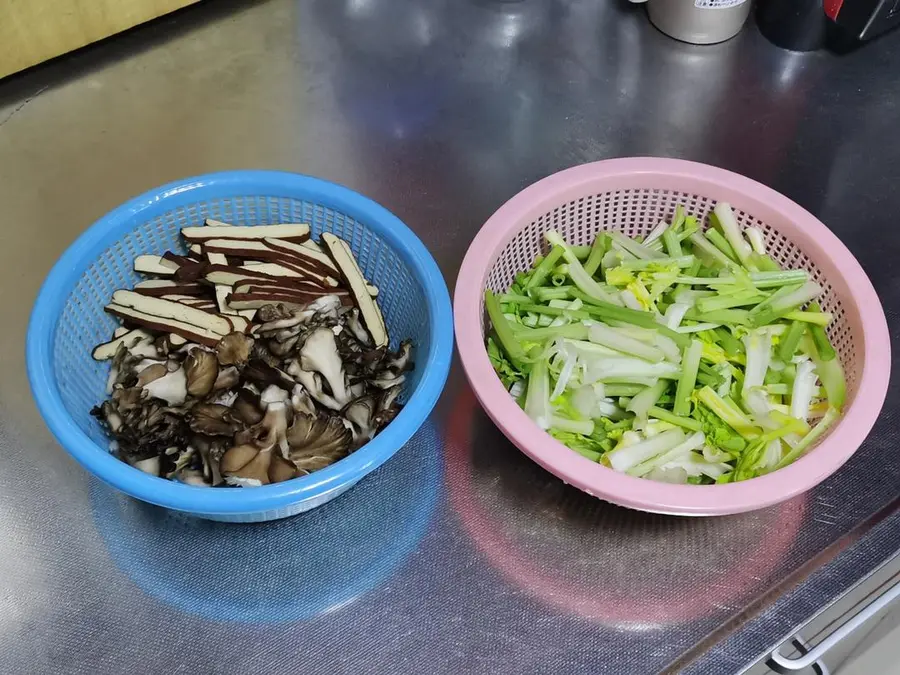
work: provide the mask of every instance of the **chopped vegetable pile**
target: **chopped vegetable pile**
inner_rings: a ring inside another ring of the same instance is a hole
[[[412,368],[410,342],[402,342],[395,353],[388,348],[390,338],[376,299],[378,290],[365,279],[347,243],[330,233],[322,234],[322,246],[309,239],[309,226],[301,224],[244,227],[208,220],[204,226],[182,228],[189,254],[141,255],[134,260],[134,270],[153,277],[138,283],[133,290],[116,290],[105,310],[125,322],[109,342],[96,346],[92,354],[97,361],[112,360],[107,389],[108,399],[92,411],[112,436],[111,449],[126,462],[150,474],[198,486],[257,486],[301,476],[329,465],[357,449],[385,427],[400,412],[399,396],[408,370]]]
[[[825,330],[833,318],[814,301],[823,290],[804,270],[784,270],[767,254],[762,232],[750,226],[742,231],[729,204],[720,202],[709,215],[707,230],[679,205],[670,223],[661,221],[643,240],[612,231],[599,233],[591,246],[571,246],[553,229],[544,234],[550,249],[501,296],[485,291],[485,306],[493,327],[486,344],[493,367],[511,394],[540,427],[580,455],[630,475],[674,483],[707,484],[745,480],[779,469],[801,457],[839,417],[847,393],[843,369]]]

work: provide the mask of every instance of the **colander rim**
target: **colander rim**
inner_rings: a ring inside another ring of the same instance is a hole
[[[483,409],[512,443],[540,465],[569,484],[608,501],[639,510],[676,515],[722,515],[750,511],[784,501],[817,485],[844,464],[863,442],[876,421],[886,397],[890,372],[890,339],[885,315],[872,283],[848,248],[817,218],[784,195],[750,178],[710,165],[678,159],[639,157],[604,160],[567,169],[542,179],[513,196],[490,217],[470,245],[460,269],[454,295],[454,320],[458,349],[465,374]],[[859,314],[863,331],[858,349],[863,365],[855,396],[829,435],[805,456],[779,471],[744,482],[703,486],[667,484],[624,475],[573,452],[541,430],[509,396],[490,364],[482,335],[482,294],[489,270],[505,245],[538,214],[546,213],[580,195],[606,192],[592,186],[600,181],[632,180],[636,177],[695,181],[715,190],[719,200],[756,202],[781,215],[792,227],[779,229],[784,236],[803,235],[805,252],[818,248],[816,258],[830,258],[848,286],[848,299]]]
[[[439,268],[424,244],[400,219],[378,203],[342,185],[303,174],[264,170],[233,170],[184,178],[149,190],[102,216],[71,244],[54,265],[42,285],[31,314],[26,340],[26,368],[33,396],[41,414],[54,437],[89,472],[110,485],[134,497],[161,506],[202,515],[235,515],[270,511],[317,498],[355,482],[385,462],[411,438],[432,411],[446,382],[453,350],[452,311],[448,289]],[[250,489],[220,489],[187,485],[145,474],[113,456],[83,432],[65,408],[53,372],[53,347],[58,321],[73,287],[98,255],[135,226],[176,207],[209,199],[255,195],[304,200],[347,214],[376,233],[409,265],[422,287],[427,306],[431,342],[426,355],[417,354],[417,368],[423,372],[401,413],[374,439],[349,456],[324,469],[294,480]]]

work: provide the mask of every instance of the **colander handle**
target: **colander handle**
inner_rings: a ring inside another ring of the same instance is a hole
[[[810,648],[799,634],[792,637],[789,641],[802,654],[797,657],[787,657],[781,654],[781,645],[773,651],[767,661],[768,667],[777,672],[786,675],[799,672],[811,666],[818,675],[829,675],[829,669],[820,661],[829,650],[883,609],[889,605],[900,596],[900,579],[884,593],[814,647]]]

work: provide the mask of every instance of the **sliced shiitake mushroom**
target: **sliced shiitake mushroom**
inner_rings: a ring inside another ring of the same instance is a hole
[[[362,319],[371,336],[375,347],[382,347],[388,344],[387,329],[381,311],[376,302],[369,293],[366,281],[349,245],[341,239],[330,233],[323,233],[322,240],[339,269],[361,313]]]

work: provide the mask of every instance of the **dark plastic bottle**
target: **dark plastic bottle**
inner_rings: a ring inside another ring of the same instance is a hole
[[[813,51],[825,46],[829,31],[830,21],[826,15],[823,6],[823,0],[758,0],[756,15],[758,27],[765,37],[777,46],[794,51]]]

